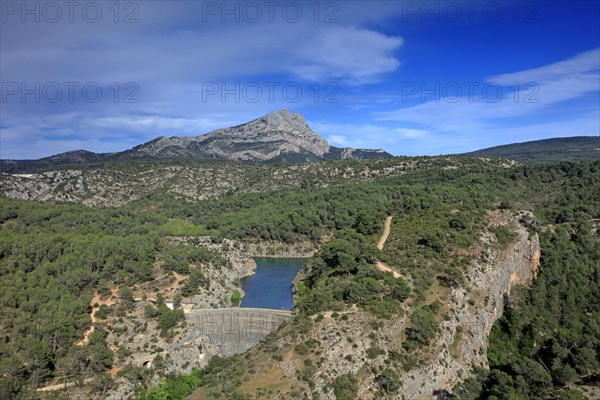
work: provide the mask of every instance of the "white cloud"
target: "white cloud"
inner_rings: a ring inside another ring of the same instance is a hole
[[[102,83],[135,81],[147,87],[159,83],[188,83],[192,81],[241,80],[254,75],[281,74],[309,80],[346,80],[354,84],[362,84],[375,81],[383,74],[394,70],[400,65],[395,53],[403,43],[401,38],[387,35],[355,25],[335,24],[316,24],[308,17],[295,24],[279,20],[274,23],[244,24],[223,24],[216,22],[200,24],[189,17],[174,19],[172,13],[166,12],[162,21],[158,15],[152,15],[153,24],[163,25],[161,30],[151,30],[144,19],[125,28],[120,24],[74,24],[70,26],[59,24],[35,24],[24,33],[20,24],[2,24],[2,56],[0,60],[4,81],[68,81],[85,82],[94,81]],[[71,34],[76,27],[78,35]],[[143,6],[152,10],[154,5]]]
[[[332,135],[327,136],[330,143],[336,146],[343,147],[348,147],[349,145],[347,138],[345,136],[332,134]]]
[[[560,61],[546,66],[517,72],[498,75],[489,78],[488,81],[495,82],[501,85],[513,85],[516,81],[522,84],[529,82],[549,81],[558,78],[562,78],[567,76],[585,73],[596,70],[600,67],[600,49],[594,49],[577,55],[567,60]]]
[[[398,50],[404,41],[400,38],[387,36],[373,31],[351,27],[339,27],[335,26],[321,31],[318,36],[313,36],[296,50],[298,61],[289,67],[294,74],[306,80],[321,81],[328,79],[341,79],[348,83],[355,85],[375,82],[382,74],[396,70],[401,63],[395,58],[394,52]]]
[[[394,130],[402,137],[407,138],[413,138],[413,139],[425,137],[428,133],[427,131],[419,129],[398,128]]]
[[[317,133],[327,138],[335,146],[359,148],[383,148],[386,150],[396,152],[393,154],[407,154],[402,152],[408,143],[412,143],[425,141],[429,137],[430,133],[422,129],[401,128],[390,126],[367,124],[339,124],[319,122],[309,124]]]
[[[376,120],[415,123],[428,130],[435,132],[475,132],[493,127],[498,123],[522,116],[534,115],[561,102],[576,99],[591,93],[598,93],[600,86],[600,60],[593,61],[593,55],[598,53],[598,49],[575,56],[571,59],[537,69],[518,72],[508,75],[499,75],[475,87],[476,96],[470,97],[466,86],[458,84],[464,89],[461,97],[456,101],[442,97],[438,102],[431,100],[423,103],[390,111],[374,113]],[[512,85],[518,81],[520,89],[516,97]],[[537,78],[532,86],[524,87],[530,78]],[[494,100],[496,89],[500,90],[501,96],[499,100]],[[486,96],[483,88],[486,83],[491,88]],[[507,86],[497,86],[494,81],[502,82]],[[439,87],[445,87],[443,82]]]

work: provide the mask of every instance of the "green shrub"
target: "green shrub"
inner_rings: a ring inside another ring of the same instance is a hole
[[[402,383],[401,382],[400,377],[397,372],[391,369],[386,368],[374,380],[379,384],[383,391],[389,394],[397,392],[401,387]]]
[[[230,300],[232,305],[237,306],[241,303],[241,294],[239,290],[234,290],[234,291],[231,296]]]
[[[409,326],[406,330],[406,340],[403,346],[407,349],[410,350],[416,347],[428,345],[438,331],[437,323],[435,319],[436,314],[434,310],[437,308],[433,303],[431,305],[418,308],[411,315],[409,319]]]
[[[357,395],[358,385],[355,377],[351,374],[344,374],[339,376],[332,382],[327,386],[333,389],[334,394],[337,400],[355,400]]]

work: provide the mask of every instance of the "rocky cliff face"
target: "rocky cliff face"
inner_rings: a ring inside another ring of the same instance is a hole
[[[313,132],[305,122],[303,116],[299,114],[293,114],[285,110],[280,110],[245,124],[230,128],[216,130],[201,137],[201,143],[207,143],[206,147],[209,153],[236,160],[269,160],[285,153],[305,153],[320,157],[329,152],[330,146],[325,139]],[[236,151],[239,147],[242,150]]]
[[[530,235],[525,227],[520,224],[519,220],[526,212],[515,215],[508,213],[492,212],[493,225],[507,227],[518,235],[508,248],[500,252],[493,245],[496,239],[493,234],[487,232],[481,233],[480,242],[485,248],[483,257],[474,262],[466,274],[467,282],[465,286],[453,290],[451,300],[448,306],[455,318],[441,323],[442,334],[438,338],[435,345],[438,349],[436,357],[403,377],[403,394],[406,399],[431,399],[434,392],[449,390],[457,383],[468,377],[473,366],[488,367],[487,360],[488,337],[494,323],[502,314],[505,297],[515,285],[528,283],[534,276],[539,266],[540,246],[537,234]]]

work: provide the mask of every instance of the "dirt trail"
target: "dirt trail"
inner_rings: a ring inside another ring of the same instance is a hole
[[[52,385],[36,389],[37,392],[50,392],[60,390],[78,385],[78,383],[74,381],[70,382]],[[86,384],[94,380],[94,378],[87,378],[83,380],[83,383]]]
[[[337,311],[336,313],[339,315],[354,313],[360,310],[356,304],[352,304],[351,308],[347,310],[343,311]],[[328,311],[321,313],[325,319],[331,319],[334,312],[335,311]],[[315,319],[319,313],[316,314],[311,316],[311,319]]]
[[[172,271],[172,275],[174,279],[173,283],[161,290],[161,293],[165,296],[173,295],[181,285],[181,282],[187,278],[183,276],[175,271]]]
[[[95,314],[98,309],[100,305],[104,304],[109,306],[115,303],[115,299],[118,295],[118,287],[114,287],[110,289],[111,293],[111,297],[107,300],[101,300],[101,295],[97,290],[90,302],[92,309],[90,316],[91,316],[92,324],[99,322]],[[89,343],[89,336],[96,330],[93,324],[86,329],[84,333],[84,338],[77,342],[76,345],[81,346],[85,345]],[[93,306],[98,303],[98,308]]]
[[[390,233],[391,229],[391,221],[392,223],[393,216],[387,216],[384,225],[384,230],[377,246],[379,250],[383,250],[384,245]]]
[[[383,250],[385,243],[387,240],[391,230],[391,223],[394,216],[387,216],[384,225],[384,230],[377,245],[378,250]],[[381,261],[377,261],[376,266],[378,270],[385,272],[391,272],[395,278],[399,278],[401,275],[390,267]]]

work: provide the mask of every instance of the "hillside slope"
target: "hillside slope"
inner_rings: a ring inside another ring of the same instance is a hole
[[[491,157],[500,157],[509,159],[524,163],[557,162],[564,161],[593,160],[600,159],[600,137],[596,136],[580,136],[576,137],[555,138],[504,145],[478,150],[467,154],[471,155]]]
[[[394,158],[367,160],[341,160],[325,162],[300,164],[241,163],[218,160],[186,162],[130,162],[106,165],[98,164],[71,166],[71,169],[60,169],[31,174],[0,174],[0,191],[9,197],[27,200],[69,202],[95,206],[118,206],[163,192],[193,200],[217,198],[230,193],[259,192],[267,190],[321,188],[342,183],[354,183],[370,181],[380,177],[397,176],[411,171],[444,168],[451,169],[478,166],[489,169],[508,164],[501,159],[484,161],[473,157],[430,157],[426,158]]]

